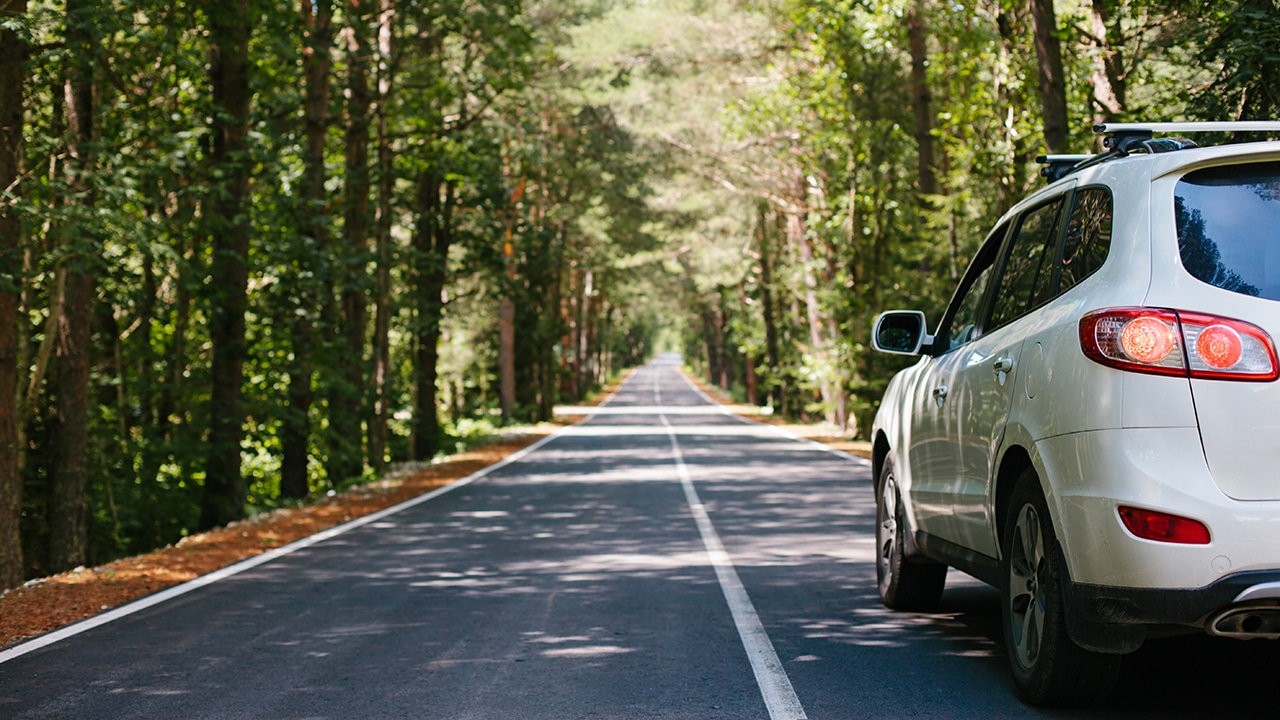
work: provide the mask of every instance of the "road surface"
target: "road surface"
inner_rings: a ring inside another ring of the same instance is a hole
[[[0,662],[0,718],[519,718],[523,719],[770,718],[1276,717],[1280,712],[1269,696],[1279,656],[1275,645],[1214,641],[1204,636],[1150,643],[1126,661],[1121,687],[1110,706],[1085,712],[1047,712],[1023,706],[1013,697],[1000,644],[996,591],[953,571],[939,613],[893,614],[878,605],[873,556],[873,502],[868,464],[724,413],[688,383],[670,355],[637,371],[597,414],[480,480],[96,628]]]

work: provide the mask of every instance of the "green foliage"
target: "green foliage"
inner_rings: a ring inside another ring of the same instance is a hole
[[[1280,15],[1280,4],[1273,0],[1239,0],[1235,2],[1185,2],[1172,4],[1185,7],[1207,21],[1194,26],[1194,37],[1200,48],[1197,58],[1204,67],[1218,68],[1212,82],[1192,93],[1190,111],[1201,117],[1214,119],[1273,120],[1280,112]]]
[[[443,1],[394,3],[392,14],[369,18],[384,30],[370,83],[380,91],[368,154],[389,153],[388,196],[371,198],[384,215],[388,294],[375,298],[376,236],[367,238],[367,251],[348,253],[311,235],[317,213],[331,238],[342,237],[347,106],[342,90],[351,67],[351,45],[336,43],[324,150],[328,200],[319,207],[304,200],[306,26],[295,4],[252,4],[252,108],[247,158],[252,168],[247,220],[251,227],[240,470],[250,513],[279,506],[283,421],[297,410],[289,393],[299,317],[308,321],[317,380],[309,407],[308,477],[313,493],[348,480],[326,478],[328,402],[339,365],[351,360],[335,355],[337,268],[352,263],[372,321],[380,301],[390,315],[384,391],[388,460],[410,458],[420,323],[413,233],[423,222],[443,222],[452,236],[437,388],[445,414],[443,451],[456,452],[494,432],[497,297],[514,296],[521,310],[518,366],[533,394],[523,399],[529,417],[546,417],[562,395],[574,401],[599,383],[614,364],[644,360],[658,326],[656,307],[632,316],[621,303],[653,294],[633,288],[635,273],[617,265],[653,245],[646,231],[648,158],[607,108],[580,100],[556,50],[572,24],[601,15],[602,4]],[[42,362],[41,346],[52,347],[60,272],[71,263],[91,263],[95,284],[87,500],[89,563],[170,543],[194,531],[199,520],[211,388],[209,308],[228,289],[210,283],[211,249],[201,230],[210,189],[224,187],[206,162],[212,150],[209,41],[202,4],[148,0],[102,0],[81,21],[92,39],[86,47],[67,47],[63,6],[35,1],[19,28],[39,50],[30,61],[25,150],[30,172],[19,207],[24,221],[22,381],[37,381],[25,421],[25,501],[22,528],[29,574],[43,573],[49,508],[45,499],[57,442],[55,352]],[[69,135],[62,85],[71,61],[90,65],[97,98],[93,147],[97,163],[88,180],[91,197],[75,190],[67,164]],[[415,189],[423,172],[436,173],[450,189],[452,205],[429,218],[419,214]],[[578,317],[567,318],[565,291],[593,268],[593,288]],[[359,364],[370,393],[377,339],[370,326]],[[358,20],[347,3],[335,4],[337,33]],[[361,429],[371,430],[373,400],[361,398]],[[512,227],[518,255],[503,260],[505,228]],[[517,182],[527,187],[524,203],[510,204]],[[572,324],[577,330],[572,349],[564,337]]]

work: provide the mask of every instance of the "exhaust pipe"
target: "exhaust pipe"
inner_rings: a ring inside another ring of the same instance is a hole
[[[1206,625],[1206,630],[1210,635],[1240,639],[1280,639],[1280,607],[1272,605],[1266,606],[1239,606],[1226,609],[1211,617]]]

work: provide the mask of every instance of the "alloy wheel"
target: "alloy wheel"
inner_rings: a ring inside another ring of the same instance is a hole
[[[1014,529],[1009,567],[1009,589],[1008,598],[1011,614],[1010,628],[1017,661],[1025,668],[1034,667],[1040,655],[1046,615],[1044,574],[1046,570],[1046,557],[1040,518],[1032,504],[1025,504],[1020,511]]]
[[[889,585],[892,579],[894,554],[896,550],[897,536],[898,493],[894,477],[890,475],[884,479],[881,488],[881,514],[877,528],[877,577],[882,593]]]

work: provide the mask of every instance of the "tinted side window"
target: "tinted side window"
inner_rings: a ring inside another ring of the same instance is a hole
[[[935,346],[940,353],[956,348],[978,337],[981,332],[981,315],[988,285],[1002,241],[1007,232],[1007,226],[1001,226],[992,232],[968,268],[939,330]]]
[[[1057,242],[1060,236],[1060,219],[1063,199],[1059,198],[1029,211],[1023,215],[1009,252],[996,294],[991,319],[987,326],[988,331],[1005,325],[1052,298],[1055,292],[1054,281]]]
[[[948,349],[958,347],[979,336],[979,322],[982,303],[989,278],[994,264],[990,264],[981,271],[967,290],[957,307],[948,332]]]
[[[1175,215],[1181,260],[1188,272],[1201,281],[1232,292],[1280,301],[1280,163],[1269,162],[1211,168],[1190,172],[1178,182],[1175,191]]]
[[[1087,188],[1076,192],[1066,231],[1058,293],[1065,292],[1100,268],[1108,255],[1111,243],[1112,223],[1112,198],[1110,192],[1103,188]]]

